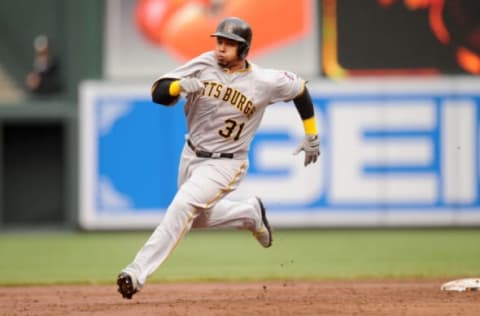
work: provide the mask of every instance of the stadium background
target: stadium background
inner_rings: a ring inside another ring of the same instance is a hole
[[[271,210],[273,224],[280,227],[325,226],[439,226],[476,225],[480,224],[478,172],[478,37],[478,4],[467,1],[448,1],[439,12],[438,1],[364,1],[353,5],[347,1],[264,2],[260,5],[249,1],[65,1],[48,0],[39,4],[26,1],[3,1],[0,8],[2,28],[9,31],[1,39],[2,94],[0,112],[0,223],[3,228],[48,225],[71,228],[148,228],[155,225],[175,191],[175,171],[184,128],[180,106],[169,112],[148,105],[148,88],[157,76],[211,46],[210,30],[222,15],[243,15],[257,32],[251,53],[252,60],[262,65],[295,71],[309,80],[319,119],[323,150],[322,162],[310,170],[300,170],[289,153],[302,133],[291,122],[295,114],[285,103],[271,108],[252,146],[250,174],[239,195],[253,193],[264,197]],[[64,90],[58,94],[40,98],[27,94],[23,83],[32,63],[32,39],[39,34],[48,35],[55,54],[61,59]]]

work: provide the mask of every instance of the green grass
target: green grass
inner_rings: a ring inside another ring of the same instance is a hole
[[[426,230],[279,230],[275,232],[274,245],[269,249],[262,249],[248,233],[239,231],[193,231],[188,234],[165,264],[150,277],[149,282],[198,281],[212,280],[323,279],[389,278],[409,278],[478,277],[480,273],[480,230],[466,229],[447,230],[433,229]],[[8,233],[0,234],[0,285],[27,284],[92,283],[112,283],[119,271],[130,262],[149,236],[150,232],[121,232],[115,233]]]

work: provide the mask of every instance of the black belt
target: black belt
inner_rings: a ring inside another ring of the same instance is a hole
[[[195,147],[189,139],[187,139],[187,143],[190,148],[194,151],[197,157],[202,158],[227,158],[231,159],[235,156],[234,155],[233,153],[217,153],[209,152],[198,150]]]

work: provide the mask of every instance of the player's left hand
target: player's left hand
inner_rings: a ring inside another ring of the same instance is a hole
[[[317,160],[320,154],[320,145],[318,135],[306,135],[304,139],[294,152],[293,154],[296,155],[302,151],[306,152],[305,153],[305,157],[304,164],[305,167],[311,163],[315,163]]]
[[[203,89],[204,87],[203,82],[198,79],[194,77],[187,77],[189,78],[184,78],[180,80],[179,84],[180,84],[181,91],[182,91],[188,94],[191,93],[195,93]]]

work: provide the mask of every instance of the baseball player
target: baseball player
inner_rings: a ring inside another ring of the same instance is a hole
[[[305,137],[294,153],[305,152],[304,166],[316,162],[320,152],[313,104],[304,80],[291,72],[261,68],[246,59],[252,39],[251,27],[244,21],[234,16],[221,21],[212,36],[216,38],[215,50],[202,54],[161,77],[152,85],[151,93],[153,102],[168,106],[174,105],[183,94],[187,101],[184,108],[187,120],[188,132],[179,167],[178,190],[167,210],[163,219],[133,260],[117,277],[118,290],[124,298],[129,299],[144,286],[147,279],[167,258],[184,235],[192,228],[236,228],[250,231],[260,244],[266,248],[272,246],[272,233],[262,201],[257,197],[242,201],[228,200],[225,196],[236,189],[248,170],[248,154],[250,143],[260,123],[266,107],[280,101],[293,101],[304,125]]]

